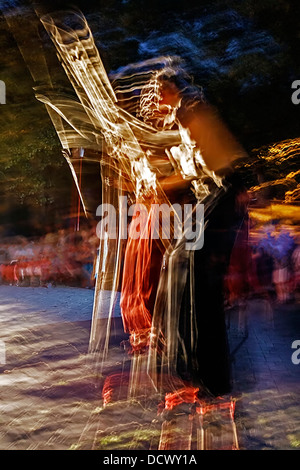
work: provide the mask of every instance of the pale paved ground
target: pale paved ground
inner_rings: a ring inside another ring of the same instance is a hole
[[[292,363],[291,357],[294,350],[290,348],[293,341],[300,338],[300,316],[299,303],[294,305],[274,305],[273,309],[263,300],[252,300],[248,307],[249,337],[243,344],[236,354],[234,368],[234,388],[238,397],[236,420],[239,429],[240,443],[245,449],[300,449],[300,366]]]
[[[99,448],[104,449],[148,449],[150,440],[155,443],[159,437],[161,423],[157,418],[157,404],[155,400],[143,404],[136,402],[120,402],[103,409],[101,395],[101,390],[104,378],[97,373],[86,354],[88,345],[93,298],[93,291],[73,288],[57,288],[49,289],[0,286],[0,357],[5,364],[0,364],[0,449],[45,449],[54,450]],[[249,301],[247,308],[248,337],[235,354],[233,396],[237,399],[235,417],[240,449],[300,449],[299,399],[300,395],[299,365],[294,365],[291,360],[293,340],[300,339],[299,316],[299,304],[268,307],[267,302],[258,299]],[[110,361],[106,364],[104,375],[121,370],[124,365],[124,353],[116,342],[111,348]],[[233,350],[242,338],[245,330],[238,330],[237,310],[232,308],[229,335]]]

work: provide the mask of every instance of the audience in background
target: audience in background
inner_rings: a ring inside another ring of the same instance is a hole
[[[49,233],[37,239],[27,239],[23,237],[15,237],[8,240],[0,240],[0,283],[22,286],[40,286],[47,287],[59,285],[65,285],[88,288],[94,287],[94,269],[99,241],[95,232],[95,228],[85,228],[76,232],[71,228],[69,229],[62,229],[56,232]]]
[[[96,232],[95,227],[84,227],[78,231],[74,231],[74,228],[64,229],[48,233],[39,238],[29,239],[20,236],[0,240],[0,283],[21,286],[34,286],[53,287],[59,285],[87,288],[93,288],[95,284],[97,257],[99,242]],[[300,247],[299,240],[290,233],[288,227],[278,225],[267,227],[259,233],[249,246],[252,262],[250,271],[247,275],[250,287],[250,293],[271,297],[281,303],[292,301],[300,285]],[[228,277],[233,277],[227,281],[236,283],[237,273],[234,272],[234,266],[229,272]]]

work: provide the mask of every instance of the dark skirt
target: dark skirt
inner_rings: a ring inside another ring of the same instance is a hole
[[[225,181],[225,189],[215,206],[208,205],[208,212],[205,205],[205,219],[204,244],[203,248],[194,252],[194,273],[189,273],[182,301],[179,323],[179,332],[181,339],[178,356],[177,367],[178,374],[184,379],[190,381],[196,386],[203,386],[214,395],[221,395],[230,392],[232,383],[231,378],[230,355],[225,318],[225,280],[233,247],[237,238],[237,234],[242,230],[247,219],[247,213],[245,205],[239,203],[244,190],[236,181],[236,177],[232,176]],[[191,291],[190,286],[191,274],[193,274],[194,309],[196,313],[195,319],[191,318]],[[193,328],[196,332],[196,340],[192,346],[190,332]]]

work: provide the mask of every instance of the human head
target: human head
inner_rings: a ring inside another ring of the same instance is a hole
[[[199,103],[199,101],[203,101],[203,97],[202,90],[194,86],[190,77],[181,66],[167,66],[155,73],[151,79],[144,87],[141,94],[140,103],[140,116],[145,122],[149,123],[155,127],[164,129],[172,127],[176,119],[176,114],[181,106],[183,100],[185,104],[185,109],[191,109],[195,103]]]

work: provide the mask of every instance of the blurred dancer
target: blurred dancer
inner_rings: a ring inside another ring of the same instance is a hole
[[[181,378],[196,386],[203,386],[215,395],[227,393],[231,388],[230,359],[225,322],[224,305],[224,289],[225,277],[228,270],[233,248],[239,233],[239,243],[247,251],[247,209],[248,197],[240,176],[240,170],[247,155],[213,108],[204,101],[201,93],[187,83],[185,79],[171,72],[163,74],[159,77],[161,97],[160,109],[163,114],[168,107],[177,108],[177,122],[190,139],[190,153],[181,151],[180,158],[175,161],[176,171],[161,183],[167,193],[180,194],[183,188],[195,191],[194,203],[200,202],[204,204],[205,218],[204,245],[202,249],[190,252],[188,260],[182,248],[174,250],[169,259],[168,285],[179,294],[174,302],[171,296],[161,291],[167,287],[161,282],[162,290],[158,291],[156,312],[154,314],[154,334],[159,324],[166,333],[172,324],[174,333],[171,337],[166,334],[166,340],[177,341],[178,345],[167,346],[167,364],[170,371],[170,361],[176,360],[176,369]],[[169,318],[160,321],[159,317],[164,310],[169,312]],[[207,174],[213,180],[214,184],[207,185]],[[246,255],[241,261],[247,270]],[[165,295],[165,303],[158,296]],[[182,161],[182,155],[186,156],[186,161]],[[179,308],[177,320],[175,311]],[[176,157],[177,153],[173,151],[172,155]],[[174,330],[177,321],[177,331]],[[181,269],[181,273],[176,272]]]

